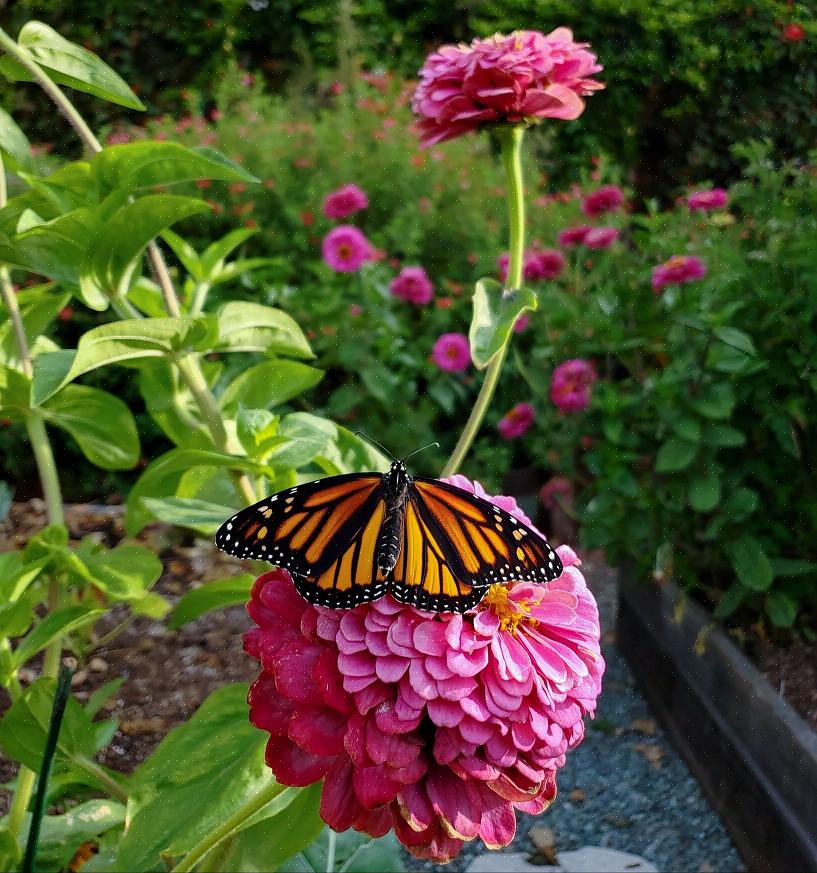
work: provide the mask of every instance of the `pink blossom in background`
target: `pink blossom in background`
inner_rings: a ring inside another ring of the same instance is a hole
[[[353,317],[357,317],[361,316],[363,311],[362,307],[358,304],[351,304],[349,308],[349,314]]]
[[[528,431],[534,422],[535,414],[533,407],[530,403],[519,403],[506,413],[498,423],[497,429],[502,437],[507,440],[518,438]]]
[[[471,363],[470,347],[468,337],[461,333],[452,332],[443,334],[438,338],[434,345],[432,355],[433,360],[441,369],[451,372],[459,372],[468,368]]]
[[[553,279],[559,276],[566,266],[566,261],[562,253],[554,249],[541,250],[534,249],[524,252],[523,277],[526,281],[539,281]],[[503,282],[507,281],[509,261],[509,255],[507,251],[498,257],[497,262],[500,277]]]
[[[564,476],[554,476],[547,481],[542,487],[539,492],[539,498],[542,504],[548,509],[554,509],[558,507],[563,500],[570,503],[574,495],[574,490],[572,482]]]
[[[420,72],[420,81],[413,97],[412,108],[420,117],[421,146],[426,147],[461,135],[489,124],[530,122],[549,117],[570,120],[577,118],[584,110],[584,98],[604,86],[590,77],[602,69],[585,43],[574,43],[572,32],[566,28],[559,28],[546,36],[536,31],[517,31],[507,35],[497,34],[487,39],[474,39],[470,45],[444,45],[428,56]]]
[[[529,324],[530,320],[530,315],[528,312],[524,312],[523,314],[519,316],[514,324],[513,329],[514,333],[521,333],[525,331]]]
[[[327,195],[324,200],[323,205],[324,215],[330,219],[342,219],[368,207],[369,203],[368,198],[364,191],[356,185],[348,184]]]
[[[580,225],[560,231],[557,238],[559,245],[566,248],[578,246],[583,244],[586,236],[593,228],[588,225]]]
[[[351,225],[339,225],[331,230],[324,239],[322,245],[322,252],[323,260],[334,270],[338,272],[356,272],[364,263],[372,258],[372,247],[362,232],[357,228]]]
[[[697,211],[710,211],[725,207],[728,201],[728,193],[726,189],[722,188],[715,188],[711,189],[690,193],[687,198],[687,204],[690,212]]]
[[[591,386],[597,379],[597,375],[593,366],[589,361],[582,359],[571,359],[561,364],[552,372],[550,394],[553,403],[561,412],[575,412],[584,410],[589,406],[591,397]]]
[[[784,41],[791,42],[799,42],[805,39],[807,35],[805,30],[801,24],[792,22],[793,23],[788,23],[781,29],[781,37]]]
[[[398,298],[412,303],[416,305],[423,305],[428,303],[432,300],[434,293],[433,286],[425,270],[419,266],[407,266],[390,282],[390,290],[392,295]]]
[[[706,275],[706,268],[704,262],[696,256],[677,255],[672,257],[663,264],[653,268],[651,282],[653,292],[657,293],[665,287],[672,284],[681,284],[700,279]]]
[[[613,227],[592,227],[586,234],[583,241],[584,246],[591,249],[605,249],[610,247],[619,237],[619,230]]]
[[[584,736],[583,717],[594,713],[605,665],[600,651],[598,611],[572,550],[564,546],[557,549],[565,571],[547,585],[528,583],[493,584],[477,609],[463,615],[425,613],[387,597],[346,611],[312,606],[299,597],[287,572],[277,570],[260,576],[254,585],[247,611],[258,626],[244,634],[245,651],[260,662],[262,671],[249,693],[251,723],[270,734],[265,760],[281,784],[303,786],[323,779],[320,815],[337,832],[350,828],[378,837],[392,830],[413,855],[444,863],[457,856],[465,842],[479,837],[489,849],[509,845],[516,832],[516,810],[535,814],[544,811],[556,795],[556,773]],[[479,484],[457,476],[447,481],[496,503],[530,525],[512,498],[487,496]]]
[[[612,185],[607,185],[601,187],[584,198],[581,208],[583,214],[589,217],[597,217],[603,214],[618,211],[624,202],[624,196],[622,191],[618,186]]]
[[[106,141],[108,145],[124,144],[130,142],[132,138],[130,133],[121,129],[120,131],[116,131],[109,134]]]

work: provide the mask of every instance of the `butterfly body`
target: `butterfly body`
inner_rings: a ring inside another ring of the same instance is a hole
[[[271,496],[229,518],[216,533],[216,546],[237,557],[265,560],[290,572],[297,590],[310,602],[335,608],[351,608],[389,593],[397,600],[434,612],[464,612],[477,604],[494,582],[530,581],[546,582],[562,573],[562,564],[555,552],[539,533],[486,499],[438,480],[410,476],[403,461],[395,461],[387,473],[347,474],[309,482]]]

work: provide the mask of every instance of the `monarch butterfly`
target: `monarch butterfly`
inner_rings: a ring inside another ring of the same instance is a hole
[[[409,476],[404,461],[394,461],[387,473],[356,473],[324,478],[274,494],[229,518],[219,529],[214,541],[221,550],[238,557],[264,560],[289,571],[300,594],[311,603],[342,609],[375,600],[389,593],[399,601],[431,612],[464,612],[479,603],[492,583],[516,580],[547,582],[562,574],[561,559],[541,535],[499,507],[467,491],[435,479]]]

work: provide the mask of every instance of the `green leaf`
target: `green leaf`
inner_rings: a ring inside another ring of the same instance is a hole
[[[757,355],[757,351],[750,336],[742,331],[731,327],[714,328],[714,335],[725,344],[742,352],[753,357]]]
[[[167,243],[182,265],[191,277],[197,281],[201,281],[204,275],[200,259],[192,246],[180,236],[174,232],[166,229],[161,235],[163,240]]]
[[[216,273],[220,270],[222,262],[239,246],[258,231],[251,228],[239,228],[228,232],[225,236],[209,245],[201,255],[201,264],[204,278],[211,281]]]
[[[473,310],[469,336],[472,360],[477,369],[485,369],[510,339],[513,327],[520,315],[526,311],[534,311],[537,307],[537,298],[535,292],[525,287],[513,290],[506,289],[496,280],[485,278],[477,281],[473,301]]]
[[[156,359],[142,363],[139,369],[139,389],[149,413],[162,430],[175,444],[184,448],[208,449],[213,447],[212,437],[200,417],[200,413],[192,394],[182,380],[178,368],[166,359]]]
[[[218,310],[219,340],[214,350],[257,352],[307,359],[315,357],[301,329],[293,319],[283,311],[256,303],[233,301],[225,304]]]
[[[31,146],[24,133],[8,112],[0,107],[0,147],[7,160],[11,157],[10,169],[28,169],[32,166]]]
[[[289,440],[285,437],[279,435],[280,425],[279,417],[265,409],[250,409],[240,408],[236,420],[236,433],[242,447],[249,457],[259,460],[266,460],[272,450],[280,446],[289,444]]]
[[[267,409],[285,402],[315,386],[323,378],[324,372],[300,362],[284,360],[272,360],[262,362],[240,373],[227,387],[219,399],[219,403],[226,416],[234,415],[239,405],[257,409]]]
[[[348,829],[342,833],[336,834],[335,873],[402,873],[404,868],[400,846],[395,836],[391,833],[383,837],[375,839]],[[287,860],[277,868],[280,873],[322,873],[328,869],[328,829],[325,828],[319,839],[296,856]]]
[[[721,420],[729,418],[736,402],[733,387],[728,383],[717,383],[708,387],[699,398],[692,402],[693,408],[706,418],[717,420]]]
[[[127,602],[136,613],[145,614],[152,618],[162,618],[169,609],[169,605],[156,595],[149,594],[149,590],[158,579],[162,571],[161,561],[151,550],[138,544],[124,543],[112,549],[102,550],[84,558],[84,562],[95,586],[104,592],[113,602]]]
[[[126,205],[117,211],[95,236],[92,242],[80,274],[80,288],[86,293],[99,293],[111,296],[124,293],[137,261],[149,242],[170,226],[183,219],[209,210],[208,205],[199,199],[165,194],[150,194]]]
[[[318,455],[324,455],[330,445],[337,435],[334,423],[307,413],[292,413],[281,420],[279,434],[289,439],[288,443],[280,445],[269,455],[268,462],[275,470],[298,469],[306,465]]]
[[[103,706],[119,689],[125,683],[125,677],[119,676],[107,682],[91,694],[84,708],[87,715],[93,719]]]
[[[199,499],[175,497],[154,498],[142,497],[142,503],[156,519],[165,523],[188,528],[210,537],[222,523],[234,513],[234,508]]]
[[[774,578],[773,570],[768,558],[756,539],[745,534],[737,541],[727,544],[726,549],[727,554],[740,582],[747,588],[753,591],[764,591],[768,589]]]
[[[45,676],[31,684],[12,705],[0,722],[0,745],[8,756],[35,771],[39,771],[46,740],[56,685],[56,680]],[[79,756],[92,757],[95,751],[95,731],[90,718],[75,698],[69,697],[59,735],[57,750],[60,755],[69,759]]]
[[[56,351],[40,354],[33,360],[33,375],[31,392],[32,406],[38,406],[45,400],[57,392],[62,385],[66,384],[68,374],[71,370],[76,354],[76,350],[70,349],[61,349]]]
[[[711,423],[705,426],[703,434],[703,440],[708,444],[720,447],[738,447],[743,446],[746,442],[746,437],[742,432],[732,427],[724,425]]]
[[[104,610],[98,610],[79,605],[73,605],[55,611],[45,616],[27,636],[23,638],[15,650],[12,659],[16,668],[22,666],[36,654],[43,649],[53,640],[66,635],[72,631],[93,621],[103,614]]]
[[[130,470],[138,463],[140,450],[138,434],[134,418],[127,405],[117,397],[100,389],[76,385],[66,385],[59,393],[51,397],[41,408],[42,414],[46,421],[66,431],[75,439],[86,458],[95,465],[107,470]]]
[[[718,505],[721,495],[721,483],[716,473],[709,472],[703,475],[693,477],[690,483],[688,494],[690,506],[697,512],[710,512]]]
[[[756,511],[760,502],[757,492],[745,487],[741,487],[736,489],[728,495],[722,507],[722,511],[731,521],[736,522],[742,521]]]
[[[59,292],[50,282],[42,285],[19,291],[16,296],[25,335],[30,347],[34,345],[38,337],[46,331],[69,300],[71,295]],[[19,369],[20,361],[19,352],[13,324],[4,307],[0,306],[0,364],[10,365]]]
[[[691,464],[697,453],[698,446],[679,438],[669,438],[659,449],[656,456],[655,467],[656,472],[675,472],[685,469]]]
[[[339,425],[335,425],[336,431],[336,436],[324,449],[321,455],[334,466],[333,474],[338,475],[343,473],[376,471],[385,472],[390,464],[390,460],[379,450],[365,440]]]
[[[222,823],[261,789],[269,784],[272,777],[264,762],[264,751],[267,735],[250,725],[246,716],[246,684],[224,686],[211,694],[188,721],[170,732],[151,756],[134,774],[128,802],[129,825],[118,852],[118,868],[131,871],[152,870],[161,865],[160,855],[180,855]]]
[[[55,82],[130,109],[145,110],[144,106],[124,80],[120,77],[96,55],[65,39],[44,23],[37,21],[28,21],[18,35],[18,44],[29,53],[36,62],[46,70]],[[31,74],[8,55],[0,59],[0,72],[11,81],[33,81]]]
[[[4,416],[13,420],[21,420],[29,410],[31,389],[30,380],[22,373],[7,366],[0,366],[0,410]]]
[[[101,835],[125,823],[126,807],[116,801],[106,800],[90,800],[75,806],[62,815],[44,815],[37,850],[36,870],[41,871],[66,871],[80,846],[87,842],[96,842]]]
[[[240,574],[234,576],[205,583],[199,587],[186,592],[178,602],[168,620],[168,626],[174,630],[196,619],[206,612],[246,603],[254,580],[253,574]]]
[[[817,563],[802,560],[779,558],[774,558],[770,560],[775,576],[791,577],[805,575],[817,572]]]
[[[787,628],[792,627],[795,621],[798,611],[798,605],[796,601],[788,595],[778,590],[767,595],[765,602],[766,611],[771,621],[776,627]]]
[[[0,825],[0,872],[7,873],[7,871],[18,870],[21,858],[21,848],[14,836],[5,825]]]
[[[48,562],[48,558],[44,558],[31,562],[24,563],[20,552],[0,553],[0,603],[6,603],[18,600],[23,594],[31,583],[37,578]]]
[[[733,614],[739,607],[747,595],[749,591],[738,581],[732,583],[726,591],[721,596],[713,612],[713,616],[717,619],[723,619]]]
[[[129,190],[181,183],[202,179],[255,182],[259,180],[215,150],[207,147],[190,148],[175,142],[142,141],[109,146],[91,160],[92,171],[103,188]]]
[[[689,442],[695,443],[700,442],[702,435],[701,425],[697,419],[683,415],[673,419],[671,426],[674,432],[680,437]]]

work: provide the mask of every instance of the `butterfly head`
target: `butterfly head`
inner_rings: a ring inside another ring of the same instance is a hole
[[[390,494],[395,496],[402,495],[406,493],[411,482],[411,478],[407,471],[406,465],[404,461],[393,460],[389,470],[384,476],[386,488]]]

